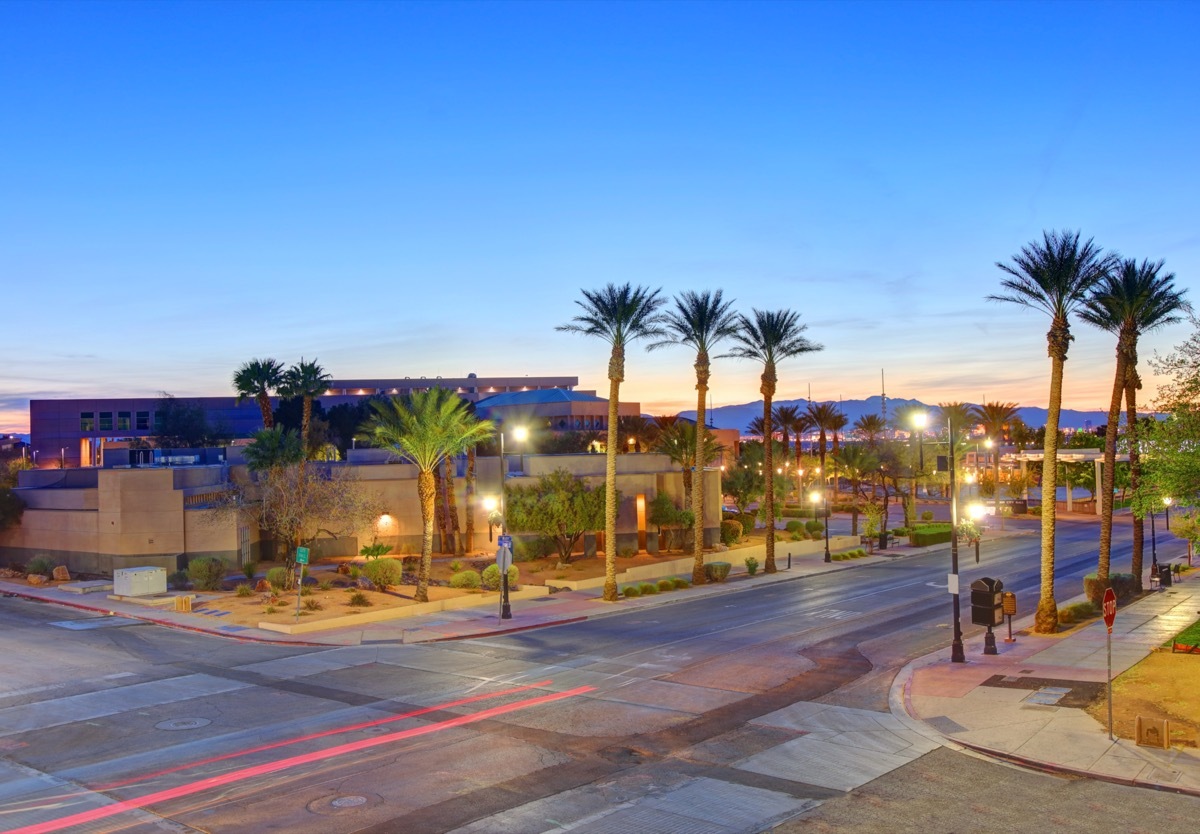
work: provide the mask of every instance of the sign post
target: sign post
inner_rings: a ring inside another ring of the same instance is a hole
[[[496,563],[500,570],[501,578],[501,598],[499,619],[512,619],[511,605],[509,599],[509,591],[508,570],[513,560],[511,548],[512,544],[512,539],[510,535],[499,535],[498,540],[499,545],[496,555]]]
[[[1107,629],[1106,643],[1107,647],[1107,684],[1108,706],[1108,726],[1110,741],[1114,741],[1113,728],[1112,681],[1111,638],[1113,625],[1115,621],[1117,602],[1114,590],[1110,587],[1106,589],[1102,604],[1103,616]]]
[[[299,620],[301,605],[301,594],[304,566],[309,563],[309,547],[298,546],[296,550],[296,605],[295,620]]]

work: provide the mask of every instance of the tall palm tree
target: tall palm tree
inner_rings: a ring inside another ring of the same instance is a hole
[[[853,428],[858,437],[871,449],[877,448],[887,429],[886,420],[879,414],[864,414],[855,421]]]
[[[831,436],[831,452],[834,457],[833,464],[833,478],[835,498],[836,502],[840,493],[840,474],[838,470],[838,455],[840,448],[840,434],[848,423],[848,417],[839,409],[835,414],[830,424]]]
[[[833,425],[840,413],[836,405],[832,403],[810,403],[808,407],[808,413],[819,433],[819,455],[822,477],[827,477],[826,462],[828,432],[833,429]]]
[[[332,378],[315,360],[306,362],[303,358],[285,372],[280,390],[282,395],[288,397],[301,397],[303,402],[302,407],[301,438],[302,444],[307,453],[313,399],[322,395],[327,390]]]
[[[415,597],[418,602],[427,602],[431,568],[436,491],[434,472],[446,459],[461,453],[471,446],[492,436],[494,424],[470,415],[459,395],[442,388],[433,388],[427,391],[412,393],[406,397],[371,402],[373,413],[364,427],[364,431],[376,446],[391,449],[396,455],[413,463],[418,469],[417,488],[422,520],[422,550]]]
[[[767,429],[763,416],[757,416],[750,421],[746,428],[746,432],[751,435],[761,437],[765,443]]]
[[[807,410],[800,410],[791,427],[793,433],[796,438],[795,457],[795,462],[798,475],[798,490],[801,490],[799,474],[802,468],[802,436],[815,428],[815,424]],[[802,496],[798,493],[798,498],[802,501]]]
[[[583,290],[583,300],[575,300],[583,312],[567,324],[557,326],[556,330],[601,338],[610,344],[611,350],[608,366],[609,394],[606,446],[605,545],[606,578],[604,588],[604,600],[617,601],[616,564],[616,526],[618,495],[616,484],[616,457],[619,438],[618,406],[620,385],[625,376],[625,356],[627,346],[638,338],[659,339],[664,335],[659,309],[665,301],[660,297],[661,289],[636,288],[627,283],[619,286],[610,283],[602,289],[594,291]]]
[[[1057,609],[1054,594],[1057,447],[1064,367],[1070,342],[1070,318],[1083,304],[1091,291],[1115,265],[1115,255],[1105,256],[1091,239],[1081,243],[1078,232],[1043,232],[1043,241],[1027,244],[1008,264],[997,262],[996,266],[1008,275],[1000,282],[1005,293],[988,296],[989,300],[1002,301],[1045,312],[1052,321],[1046,337],[1051,366],[1050,387],[1043,459],[1041,525],[1041,588],[1034,629],[1038,633],[1055,633],[1058,627]]]
[[[733,337],[737,345],[731,355],[760,362],[763,366],[760,389],[764,398],[763,424],[764,430],[764,462],[765,482],[764,497],[766,524],[766,553],[763,572],[772,574],[777,570],[774,557],[775,531],[774,483],[772,401],[777,385],[777,362],[805,353],[819,351],[823,347],[808,340],[803,334],[807,327],[799,323],[799,314],[791,310],[765,311],[753,309],[753,318],[739,316],[739,328]]]
[[[1101,509],[1101,527],[1097,578],[1102,586],[1107,587],[1110,570],[1116,452],[1121,401],[1131,381],[1134,400],[1140,383],[1137,372],[1137,343],[1141,334],[1178,321],[1192,308],[1175,287],[1175,274],[1160,274],[1165,263],[1126,259],[1098,285],[1080,312],[1080,319],[1117,336],[1115,379],[1108,413],[1100,487]],[[1144,541],[1143,520],[1138,516],[1135,521],[1132,571],[1140,591]],[[1132,417],[1126,433],[1130,444],[1131,478],[1140,482],[1140,458],[1137,441],[1136,417]],[[1131,405],[1129,414],[1136,415],[1136,405]],[[1132,472],[1134,459],[1138,464],[1136,473]]]
[[[973,419],[983,426],[986,435],[993,440],[995,450],[993,467],[994,499],[994,517],[1000,521],[1003,530],[1003,517],[1000,507],[1000,449],[1003,444],[1003,438],[1006,427],[1017,417],[1018,403],[993,401],[983,403],[973,408]]]
[[[630,415],[617,418],[620,434],[626,438],[626,448],[619,451],[639,453],[647,450],[653,443],[657,435],[657,428],[654,422],[639,415]]]
[[[976,423],[974,407],[967,403],[960,401],[939,403],[939,418],[942,426],[947,429],[948,440],[952,435],[953,444],[958,448],[953,456],[948,456],[950,466],[954,468],[952,474],[957,475],[959,458],[965,455],[966,447],[965,441],[972,426]],[[961,489],[961,481],[957,481],[956,486]],[[952,496],[956,501],[958,496]]]
[[[283,381],[283,364],[273,359],[253,359],[240,366],[233,376],[233,385],[237,393],[237,403],[249,398],[255,398],[262,415],[264,428],[273,429],[274,423],[270,400],[271,392],[279,389]]]
[[[777,427],[781,437],[783,452],[786,457],[790,449],[790,441],[795,424],[801,412],[800,408],[793,404],[775,406],[773,413],[773,425]],[[795,435],[798,444],[799,436]]]

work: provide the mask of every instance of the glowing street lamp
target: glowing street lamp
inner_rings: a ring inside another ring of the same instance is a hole
[[[813,490],[810,495],[810,499],[813,503],[814,507],[814,517],[816,513],[816,507],[819,502],[822,506],[823,514],[824,539],[825,543],[824,552],[824,560],[827,564],[831,562],[831,556],[829,546],[829,515],[826,508],[826,493],[823,486],[821,490]]]

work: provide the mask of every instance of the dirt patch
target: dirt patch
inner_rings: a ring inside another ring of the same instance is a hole
[[[1120,738],[1133,739],[1137,715],[1150,720],[1171,720],[1173,746],[1196,747],[1200,734],[1200,656],[1162,651],[1154,652],[1113,681],[1113,713],[1114,733]],[[1107,696],[1102,690],[1086,711],[1103,725],[1107,725]]]

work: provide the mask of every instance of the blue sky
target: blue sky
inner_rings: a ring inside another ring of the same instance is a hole
[[[783,364],[777,398],[852,399],[876,394],[885,368],[889,396],[939,400],[1005,399],[1044,406],[1049,386],[1043,316],[985,300],[1002,277],[997,267],[1045,229],[1073,228],[1128,257],[1165,259],[1183,287],[1194,285],[1200,262],[1200,230],[1196,227],[1200,3],[67,3],[0,3],[0,267],[9,307],[0,335],[0,432],[25,430],[29,397],[228,393],[232,370],[249,357],[316,358],[337,378],[567,373],[605,394],[606,345],[553,329],[573,316],[580,289],[627,281],[664,290],[720,288],[742,308],[795,308],[825,351]],[[694,407],[692,357],[681,349],[629,354],[623,397],[656,414]],[[1066,406],[1106,407],[1114,346],[1112,337],[1078,323],[1066,371]],[[757,399],[758,368],[722,359],[714,367],[713,398],[717,406]],[[1185,339],[1186,324],[1144,339],[1143,358]]]

